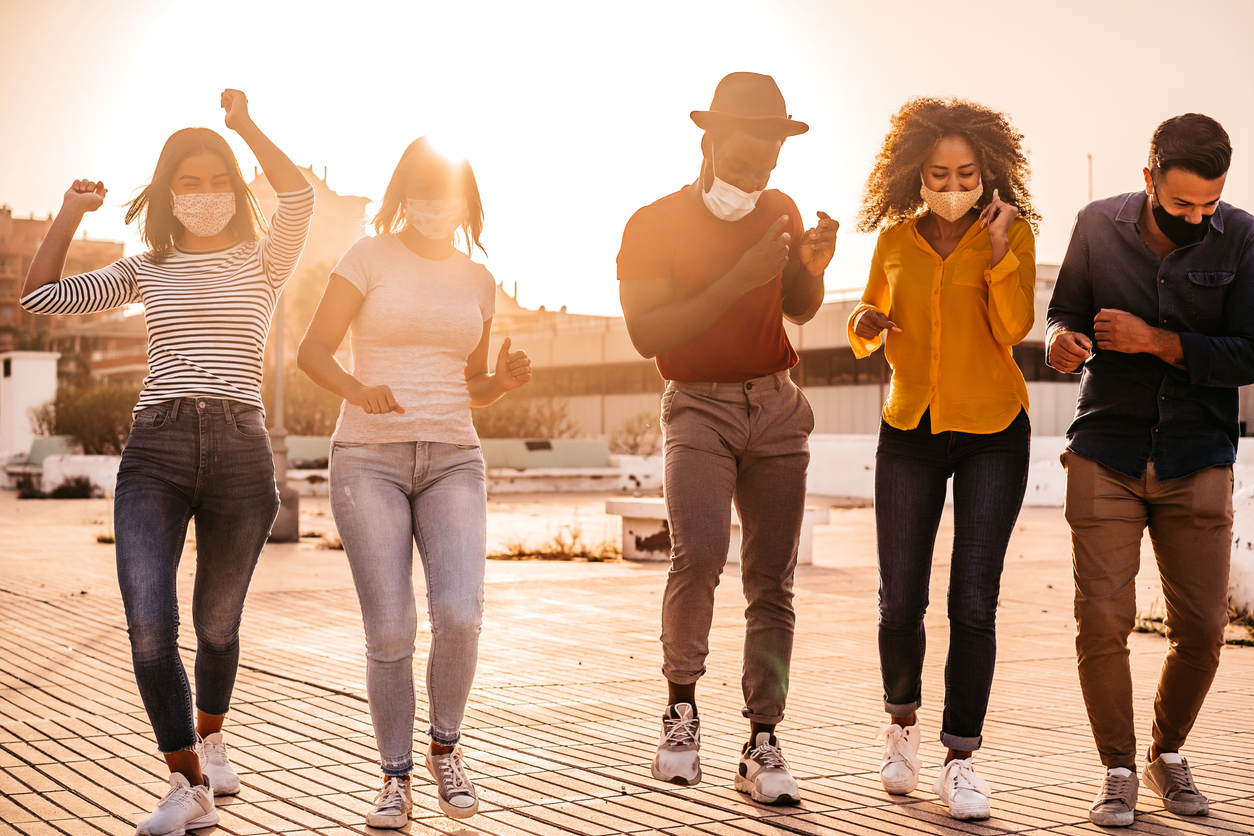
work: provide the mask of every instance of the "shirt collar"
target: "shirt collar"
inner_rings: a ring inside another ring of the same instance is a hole
[[[1148,196],[1144,191],[1132,192],[1127,196],[1116,217],[1116,221],[1134,224],[1138,222]],[[1224,230],[1223,223],[1222,210],[1223,202],[1216,205],[1216,210],[1210,217],[1210,224],[1218,233],[1222,234]]]

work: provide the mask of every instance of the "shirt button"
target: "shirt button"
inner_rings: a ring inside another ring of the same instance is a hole
[[[1157,433],[1159,432],[1159,428],[1154,428],[1154,432]]]
[[[198,407],[202,409],[206,407],[206,403],[203,401],[198,402]]]
[[[1161,320],[1163,324],[1167,324],[1168,320],[1165,318]]]
[[[750,390],[754,387],[753,386],[752,382],[747,382],[745,385],[746,390]]]
[[[1166,282],[1166,279],[1160,279],[1160,283],[1163,284],[1167,283]]]

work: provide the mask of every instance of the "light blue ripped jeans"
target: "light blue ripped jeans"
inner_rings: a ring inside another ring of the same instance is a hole
[[[415,710],[413,666],[417,620],[412,576],[415,541],[424,569],[432,637],[426,677],[431,722],[428,734],[440,745],[456,744],[476,668],[483,609],[487,509],[484,464],[480,448],[433,442],[360,444],[335,442],[330,461],[331,507],[351,569],[363,615],[367,649],[367,694],[384,774],[401,776],[412,771]]]

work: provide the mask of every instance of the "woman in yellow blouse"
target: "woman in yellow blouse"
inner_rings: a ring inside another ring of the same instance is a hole
[[[980,746],[996,656],[995,617],[1005,553],[1026,490],[1030,437],[1027,388],[1009,350],[1030,332],[1034,316],[1035,257],[1033,231],[1039,217],[1031,207],[1021,138],[1004,115],[961,100],[913,99],[896,114],[868,183],[858,224],[861,232],[880,230],[867,287],[849,322],[849,339],[857,357],[865,357],[884,344],[893,375],[878,441],[875,494],[880,590],[879,642],[886,707],[892,722],[880,732],[887,742],[880,777],[888,793],[909,794],[918,784],[924,625],[933,550],[950,476],[954,484],[954,542],[947,602],[951,628],[941,740],[949,752],[934,789],[956,819],[989,817],[989,786],[974,770],[972,755]]]

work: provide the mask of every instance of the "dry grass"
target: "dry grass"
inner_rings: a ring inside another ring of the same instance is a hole
[[[549,541],[536,545],[531,545],[522,540],[505,542],[505,552],[490,553],[487,558],[495,560],[535,560],[601,562],[617,561],[622,559],[621,546],[607,540],[594,544],[584,542],[581,527],[568,525],[563,527]]]

